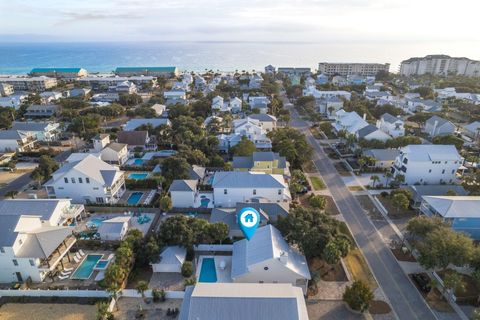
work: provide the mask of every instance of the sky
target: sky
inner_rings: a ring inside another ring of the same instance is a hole
[[[397,50],[411,47],[412,55],[440,53],[480,58],[480,35],[478,23],[478,13],[480,9],[480,0],[288,0],[88,0],[0,0],[0,42],[61,41],[67,42],[86,41],[200,41],[309,42],[345,45],[346,49],[371,45],[374,51],[381,46],[387,50]]]

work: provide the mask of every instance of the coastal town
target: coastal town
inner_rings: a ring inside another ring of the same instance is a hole
[[[438,54],[405,59],[398,68],[387,63],[339,63],[319,62],[317,68],[265,66],[264,70],[183,70],[181,66],[119,66],[111,72],[93,72],[81,66],[33,68],[27,75],[0,75],[0,314],[0,319],[144,319],[215,320],[420,319],[425,320],[480,319],[480,61]],[[248,208],[247,225],[257,223],[249,234],[240,219]]]

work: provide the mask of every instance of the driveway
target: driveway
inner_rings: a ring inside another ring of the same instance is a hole
[[[377,281],[389,300],[392,307],[399,319],[412,320],[410,319],[427,320],[436,318],[420,294],[404,273],[391,251],[382,240],[374,226],[364,213],[355,197],[351,194],[330,160],[324,152],[320,145],[308,130],[308,123],[302,120],[294,109],[290,108],[292,118],[290,125],[298,129],[304,133],[314,150],[313,160],[332,194],[335,201],[345,220],[357,244],[362,251]]]

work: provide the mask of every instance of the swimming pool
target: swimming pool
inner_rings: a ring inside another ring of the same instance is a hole
[[[148,173],[144,172],[140,173],[130,173],[128,177],[130,178],[128,179],[141,180],[146,179],[148,175]]]
[[[139,201],[143,195],[143,193],[141,192],[133,192],[129,197],[127,201],[128,204],[131,205],[136,205]]]
[[[72,273],[71,279],[77,279],[82,280],[89,279],[91,276],[97,263],[104,256],[102,255],[92,255],[90,254],[86,256],[86,257],[80,265],[73,274]]]
[[[96,218],[91,218],[90,220],[86,222],[86,226],[91,229],[94,228],[98,229],[98,227],[102,224],[103,220],[104,219]]]
[[[209,283],[217,282],[217,279],[216,270],[214,258],[203,258],[201,269],[200,271],[199,282],[211,282]]]
[[[110,260],[99,260],[94,267],[94,270],[106,270],[107,266],[108,267]]]

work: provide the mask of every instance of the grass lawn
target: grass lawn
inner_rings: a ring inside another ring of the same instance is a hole
[[[324,181],[319,177],[315,176],[311,176],[310,178],[312,186],[313,186],[314,190],[321,190],[326,188]]]
[[[353,248],[349,253],[344,259],[345,264],[347,268],[354,280],[361,280],[369,284],[370,288],[374,290],[378,287],[377,283],[372,274],[366,261],[361,252],[359,248]]]

